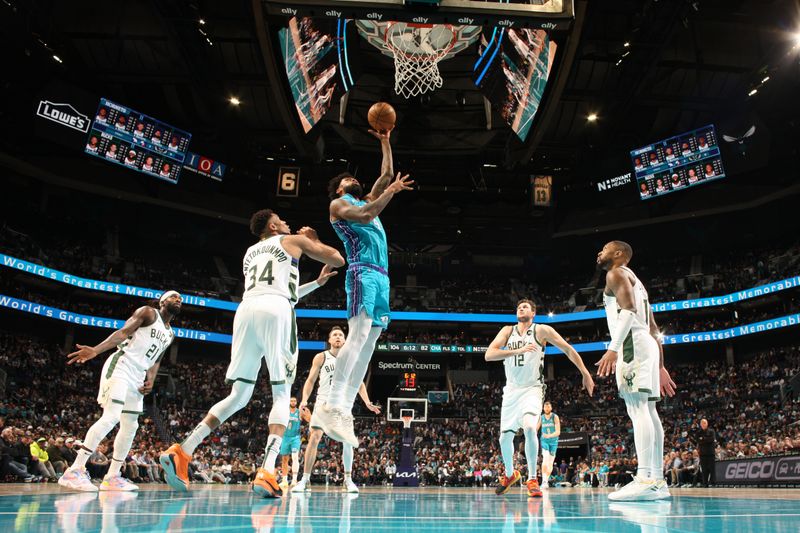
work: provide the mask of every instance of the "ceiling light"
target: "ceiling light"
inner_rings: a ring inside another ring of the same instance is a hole
[[[761,81],[762,84],[767,82],[767,80],[768,82],[770,78],[769,76],[765,76]]]
[[[623,43],[623,46],[627,48],[628,47],[630,46],[630,42],[627,41]]]
[[[206,37],[206,40],[209,45],[213,46],[213,43],[210,38]]]
[[[61,64],[63,64],[63,60],[57,55],[54,54],[52,57],[55,61]]]
[[[587,117],[587,121],[592,122],[593,122],[597,121],[598,117],[599,116],[595,113],[590,113]]]
[[[756,88],[753,88],[748,94],[748,96],[752,96],[756,94],[758,92]]]
[[[620,59],[616,62],[616,66],[619,66],[622,62],[624,60]]]
[[[241,102],[237,97],[233,96],[232,95],[229,99],[229,103],[235,106],[239,106]]]
[[[200,25],[205,25],[206,23],[206,21],[202,18],[201,17],[198,21]]]

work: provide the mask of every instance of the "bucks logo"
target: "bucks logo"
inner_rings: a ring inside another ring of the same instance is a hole
[[[628,388],[633,388],[634,384],[634,381],[636,374],[634,371],[632,371],[628,373],[623,375],[623,379],[624,379]]]

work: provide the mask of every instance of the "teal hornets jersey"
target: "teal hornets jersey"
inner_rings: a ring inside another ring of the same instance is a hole
[[[333,228],[344,244],[347,257],[348,264],[368,263],[388,270],[388,254],[386,234],[378,216],[370,222],[365,224],[341,219],[332,222]],[[349,194],[345,194],[340,198],[355,206],[364,206],[366,202],[355,198]]]
[[[541,416],[541,430],[542,438],[545,439],[544,435],[547,434],[556,432],[556,427],[555,420],[556,414],[551,412],[551,415],[549,419],[543,414]]]
[[[300,410],[296,408],[294,412],[290,411],[289,420],[284,434],[283,439],[286,440],[300,436],[300,429],[301,425],[300,416]]]

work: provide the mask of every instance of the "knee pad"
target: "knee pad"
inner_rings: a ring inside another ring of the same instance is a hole
[[[290,401],[290,395],[289,386],[285,383],[277,385],[273,385],[272,388],[273,403],[268,420],[268,424],[273,425],[281,425],[285,427],[288,423],[289,419],[290,409],[289,405]]]

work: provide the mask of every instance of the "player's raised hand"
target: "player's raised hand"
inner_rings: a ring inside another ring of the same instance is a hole
[[[314,241],[319,241],[317,233],[312,227],[304,226],[297,231],[297,234],[304,236]]]
[[[665,367],[660,367],[660,389],[661,393],[670,397],[674,396],[676,392],[677,385],[672,379],[669,373]]]
[[[370,402],[366,405],[368,409],[369,410],[375,414],[378,415],[382,414],[381,413],[381,409],[380,405],[374,404]]]
[[[81,364],[92,359],[98,355],[96,351],[93,347],[84,345],[76,344],[78,350],[67,355],[68,360],[67,364],[70,365],[77,362],[77,363]]]
[[[371,129],[367,131],[377,139],[381,141],[389,141],[391,132],[391,129],[380,131],[378,131]]]
[[[615,371],[616,364],[617,358],[617,352],[610,350],[608,350],[599,361],[594,365],[598,367],[597,374],[598,376],[605,377],[609,375]]]
[[[410,179],[408,174],[400,176],[402,175],[399,171],[396,175],[395,180],[387,187],[387,191],[392,193],[396,193],[407,190],[413,190],[413,186],[415,181]]]
[[[325,285],[330,278],[338,274],[338,271],[333,270],[333,267],[326,264],[322,268],[318,278],[316,279],[316,283],[320,286]]]

